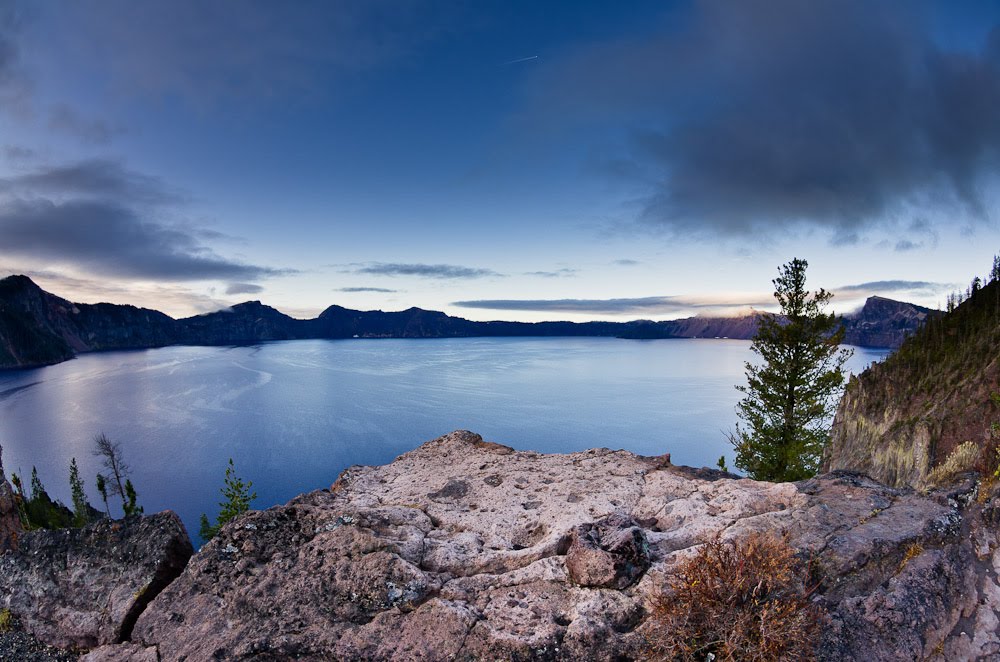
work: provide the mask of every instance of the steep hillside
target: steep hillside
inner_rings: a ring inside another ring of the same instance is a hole
[[[161,312],[125,305],[99,304],[75,304],[45,291],[25,276],[13,276],[0,280],[0,367],[26,367],[51,364],[72,358],[77,352],[112,349],[124,349],[162,346],[177,342],[178,335],[177,322]]]
[[[68,319],[72,312],[73,304],[43,291],[25,276],[11,276],[0,281],[0,366],[34,366],[55,363],[74,357],[74,350],[81,349],[81,343]]]
[[[989,396],[1000,389],[1000,281],[995,281],[980,290],[949,314],[932,318],[893,355],[850,381],[835,417],[824,470],[847,469],[862,471],[890,485],[923,487],[928,484],[930,472],[944,461],[959,444],[969,440],[981,446],[989,439],[989,424],[999,416]]]

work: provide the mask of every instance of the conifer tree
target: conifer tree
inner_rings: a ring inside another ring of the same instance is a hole
[[[89,511],[89,507],[84,490],[84,482],[80,477],[75,457],[71,459],[69,478],[74,516],[73,521],[73,525],[78,528],[86,525],[90,518]]]
[[[30,485],[31,489],[30,499],[34,501],[42,498],[42,495],[47,495],[46,491],[38,475],[37,468],[32,466],[31,481]]]
[[[98,473],[96,477],[96,486],[98,491],[102,498],[105,508],[107,516],[110,520],[111,516],[108,501],[107,480],[103,474]]]
[[[762,317],[751,347],[759,360],[745,363],[747,384],[735,387],[745,395],[736,408],[741,422],[728,436],[736,451],[735,465],[754,479],[775,481],[793,481],[813,476],[818,469],[823,450],[829,438],[828,423],[836,405],[836,397],[844,382],[844,365],[852,351],[838,347],[844,338],[844,328],[837,316],[823,312],[834,294],[821,289],[812,294],[806,288],[806,260],[794,259],[779,269],[779,277],[774,280],[775,296],[781,308],[780,315]]]
[[[136,504],[137,498],[137,493],[130,479],[126,479],[125,486],[125,499],[123,502],[123,512],[126,517],[134,515],[138,515],[143,513],[144,509]]]
[[[233,461],[230,457],[225,474],[224,485],[220,490],[225,500],[219,503],[220,511],[215,525],[211,525],[207,515],[203,514],[200,519],[199,535],[206,541],[214,537],[222,526],[239,515],[249,510],[251,502],[257,498],[256,492],[250,492],[252,481],[244,481],[236,475]]]

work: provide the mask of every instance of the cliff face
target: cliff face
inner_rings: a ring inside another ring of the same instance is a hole
[[[981,447],[990,442],[990,422],[1000,420],[1000,411],[990,402],[990,393],[1000,391],[1000,282],[994,282],[981,290],[950,314],[932,319],[894,354],[851,380],[836,413],[824,465],[824,470],[847,469],[861,471],[889,485],[925,487],[930,483],[932,469],[941,465],[960,444],[968,440]]]
[[[923,325],[929,316],[940,315],[938,311],[877,296],[868,298],[861,310],[844,318],[846,343],[859,346],[870,347],[897,348],[901,346],[905,339]]]
[[[177,339],[176,321],[160,312],[129,306],[106,304],[74,304],[41,289],[26,276],[11,276],[0,281],[0,367],[26,367],[56,363],[73,357],[77,352],[107,349],[121,349],[162,346],[174,343]]]

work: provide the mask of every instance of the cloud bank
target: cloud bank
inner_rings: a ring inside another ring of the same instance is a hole
[[[33,264],[65,265],[94,274],[143,280],[176,281],[221,280],[243,282],[286,274],[291,271],[239,262],[220,256],[203,242],[218,235],[165,219],[182,198],[155,178],[128,169],[114,161],[94,160],[72,164],[51,166],[0,179],[0,250],[5,257]]]
[[[541,71],[531,90],[539,109],[550,117],[597,124],[627,117],[634,128],[625,154],[607,154],[607,168],[641,188],[638,218],[653,226],[686,236],[769,236],[792,229],[821,229],[840,245],[860,241],[868,228],[904,227],[917,210],[936,209],[936,219],[962,217],[962,223],[989,221],[993,216],[987,200],[1000,160],[1000,26],[994,26],[983,42],[966,51],[934,40],[931,11],[909,0],[740,0],[704,0],[687,11],[673,11],[648,37],[598,44]],[[916,247],[903,239],[897,250]]]

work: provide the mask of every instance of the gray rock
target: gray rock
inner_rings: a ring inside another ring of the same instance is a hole
[[[129,637],[136,618],[153,598],[180,573],[193,551],[183,524],[174,513],[168,511],[147,517],[97,523],[82,529],[40,530],[26,533],[21,537],[19,548],[0,557],[0,605],[18,617],[24,630],[44,643],[65,648],[86,648],[120,642]]]
[[[818,659],[898,660],[996,658],[1000,651],[1000,534],[1000,496],[975,499],[974,485],[926,494],[888,488],[858,474],[837,472],[796,484],[771,484],[676,468],[662,460],[602,448],[563,456],[514,451],[467,432],[456,432],[430,442],[382,467],[351,467],[331,489],[303,495],[282,506],[248,514],[228,524],[138,618],[130,644],[102,648],[93,660],[138,660],[154,651],[161,660],[241,659],[436,660],[454,659],[581,660],[636,659],[646,653],[651,611],[667,577],[703,543],[717,537],[727,540],[761,530],[780,533],[817,567],[819,583],[813,597],[824,613]]]
[[[581,586],[623,589],[635,583],[650,565],[648,545],[644,532],[630,516],[616,513],[597,522],[581,524],[574,529],[571,542],[565,560],[570,579]]]

